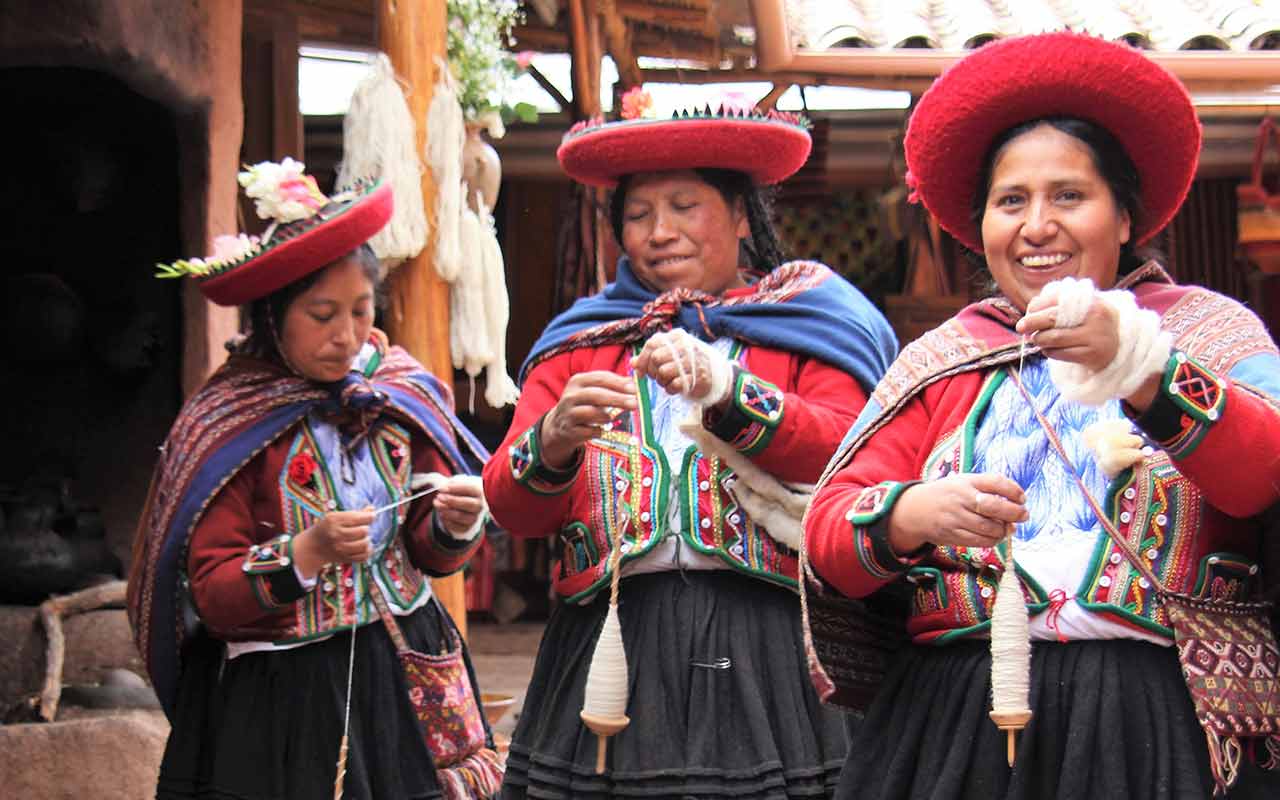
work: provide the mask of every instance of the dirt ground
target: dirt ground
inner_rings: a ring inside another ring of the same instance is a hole
[[[495,732],[509,737],[518,718],[545,624],[541,622],[523,622],[502,624],[474,621],[468,624],[468,643],[482,693],[499,693],[513,695],[513,706],[493,728]]]

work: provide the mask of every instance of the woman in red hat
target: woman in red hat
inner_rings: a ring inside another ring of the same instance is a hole
[[[855,733],[837,796],[848,798],[1204,798],[1234,781],[1233,797],[1277,797],[1280,777],[1251,765],[1280,755],[1275,713],[1227,720],[1234,732],[1202,726],[1180,667],[1170,608],[1157,588],[1221,600],[1252,600],[1260,589],[1259,515],[1280,497],[1280,357],[1262,322],[1237,302],[1202,288],[1176,285],[1158,263],[1137,253],[1175,214],[1194,178],[1201,131],[1189,96],[1175,78],[1132,48],[1077,34],[1055,33],[991,43],[954,65],[925,93],[912,117],[906,140],[909,181],[940,224],[986,263],[996,291],[904,349],[826,471],[806,520],[807,557],[824,580],[850,598],[890,597],[902,590],[909,643],[900,651]],[[1226,655],[1205,649],[1194,660],[1211,678],[1244,666],[1254,679],[1274,671],[1278,655],[1257,641]],[[1031,712],[1010,767],[1005,734],[989,717],[994,694],[998,712]],[[1005,657],[1030,649],[1030,671]],[[1237,700],[1228,692],[1209,696],[1228,705]]]
[[[796,586],[799,521],[808,490],[897,348],[886,321],[857,290],[820,263],[783,260],[759,187],[781,181],[803,164],[811,147],[808,132],[794,118],[725,109],[666,120],[640,118],[574,128],[557,153],[565,172],[583,184],[614,187],[610,208],[614,233],[625,254],[617,264],[617,280],[552,321],[521,370],[522,394],[508,436],[484,469],[485,491],[497,521],[519,537],[560,537],[553,587],[562,601],[549,623],[510,749],[504,798],[696,797],[793,798],[829,795],[846,749],[840,714],[823,707],[805,682]],[[591,670],[620,676],[629,725],[611,739],[603,769],[597,772],[597,736],[579,719]],[[618,619],[625,659],[592,658],[610,602],[615,565],[620,572]]]
[[[138,646],[172,727],[156,790],[159,798],[299,799],[335,796],[335,785],[346,798],[488,797],[497,790],[502,770],[477,704],[474,675],[453,622],[432,595],[429,577],[460,570],[479,544],[485,512],[480,483],[467,463],[488,455],[453,415],[450,391],[373,326],[381,267],[366,241],[386,224],[393,208],[390,186],[361,185],[329,199],[295,161],[257,164],[239,177],[269,227],[262,237],[218,237],[215,255],[160,267],[162,276],[191,275],[210,299],[222,305],[247,304],[251,330],[223,367],[188,399],[163,446],[136,541],[128,604]],[[397,653],[406,647],[430,655],[430,666],[408,676]]]

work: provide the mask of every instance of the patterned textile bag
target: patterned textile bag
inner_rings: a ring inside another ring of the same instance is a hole
[[[410,649],[380,592],[375,586],[370,594],[397,651],[409,688],[409,697],[425,741],[434,758],[443,795],[448,800],[462,800],[493,797],[500,788],[505,769],[501,756],[486,746],[486,732],[481,711],[466,668],[461,639],[450,625],[451,648],[438,656]]]
[[[811,680],[821,700],[860,713],[868,708],[877,693],[894,658],[907,640],[906,628],[907,600],[897,586],[886,587],[871,597],[858,600],[845,597],[818,578],[809,565],[803,538],[800,553],[800,591],[806,654]]]
[[[1072,475],[1099,523],[1137,572],[1155,589],[1174,635],[1181,668],[1200,723],[1206,735],[1216,795],[1223,794],[1237,779],[1242,751],[1241,739],[1261,739],[1267,754],[1255,753],[1260,767],[1271,770],[1280,767],[1280,653],[1271,624],[1271,602],[1241,602],[1218,597],[1198,597],[1170,591],[1115,527],[1085,486],[1055,432],[1032,401],[1015,371],[1009,372],[1047,434],[1049,442]]]

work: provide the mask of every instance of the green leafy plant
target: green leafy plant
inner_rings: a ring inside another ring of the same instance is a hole
[[[447,0],[448,27],[447,36],[447,51],[451,70],[457,82],[458,98],[468,123],[484,125],[495,139],[503,135],[503,125],[514,121],[533,122],[537,120],[537,109],[530,103],[522,102],[512,105],[505,102],[513,78],[522,72],[528,63],[528,53],[513,55],[507,48],[513,26],[523,21],[524,13],[517,0]]]

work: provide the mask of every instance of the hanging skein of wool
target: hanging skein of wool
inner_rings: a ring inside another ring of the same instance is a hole
[[[428,232],[421,187],[422,162],[417,154],[415,125],[401,86],[388,57],[380,52],[373,61],[371,73],[355,88],[343,127],[344,154],[337,176],[337,187],[348,187],[360,178],[378,178],[391,186],[394,198],[394,213],[387,225],[368,241],[386,271],[418,255],[426,245]]]
[[[437,187],[435,212],[436,236],[435,268],[441,279],[452,283],[460,269],[463,256],[459,232],[464,193],[462,182],[462,152],[466,137],[463,112],[453,87],[448,66],[438,60],[440,79],[434,87],[427,119],[427,156]]]
[[[505,277],[505,265],[493,215],[480,198],[481,245],[484,306],[486,317],[487,348],[491,355],[485,366],[486,385],[485,400],[494,409],[515,403],[519,396],[519,390],[507,372],[506,351],[506,336],[509,317],[509,302]]]
[[[459,237],[463,255],[458,272],[452,281],[451,298],[451,354],[454,367],[463,370],[472,378],[478,375],[493,358],[486,320],[483,263],[484,238],[481,217],[465,203],[462,207]]]
[[[628,669],[617,609],[621,566],[620,561],[622,536],[631,518],[627,516],[617,525],[610,555],[612,574],[609,605],[602,628],[596,643],[588,673],[580,717],[588,728],[598,736],[596,774],[602,774],[605,768],[608,738],[620,732],[629,725],[629,718],[626,714],[628,699]]]
[[[1016,748],[1016,732],[1024,728],[1032,715],[1029,705],[1030,669],[1030,644],[1028,615],[1013,556],[1013,537],[1008,538],[1008,556],[998,586],[992,615],[991,634],[992,682],[992,710],[989,715],[999,728],[1007,732],[1007,759],[1010,766],[1014,764]]]

